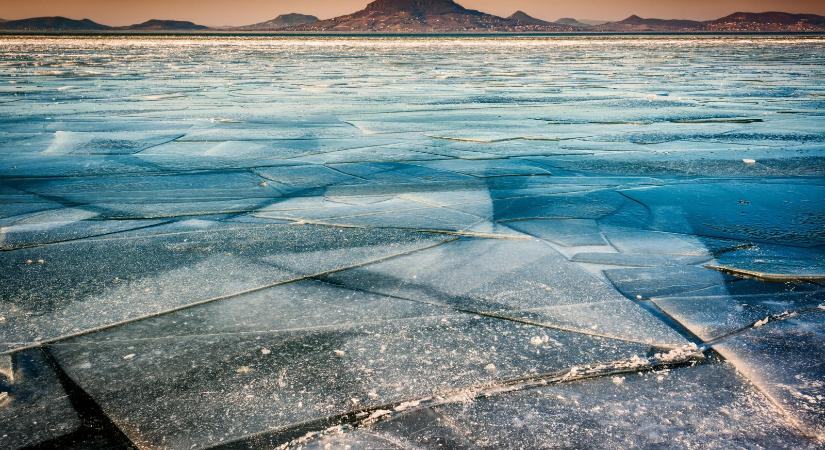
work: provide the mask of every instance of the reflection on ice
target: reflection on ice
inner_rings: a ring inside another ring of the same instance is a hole
[[[378,448],[692,447],[817,448],[824,440],[822,348],[825,259],[825,41],[820,37],[635,37],[313,38],[0,37],[0,282],[0,447],[270,448],[281,444]]]

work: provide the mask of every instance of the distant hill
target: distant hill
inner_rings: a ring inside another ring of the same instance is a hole
[[[559,24],[575,26],[580,26],[585,27],[589,25],[574,18],[561,18],[557,20],[556,19],[555,23]]]
[[[703,22],[688,20],[677,20],[646,18],[642,18],[636,15],[633,15],[623,20],[616,22],[610,22],[594,27],[599,31],[626,32],[642,32],[651,31],[674,32],[699,31],[704,30],[705,25]]]
[[[187,31],[208,30],[209,27],[186,21],[160,20],[154,19],[138,24],[122,27],[112,27],[94,22],[88,19],[76,20],[63,17],[41,17],[7,21],[0,21],[0,30],[13,31],[63,32],[108,31]]]
[[[606,23],[609,21],[603,20],[584,19],[568,18],[561,18],[553,22],[561,24],[576,25],[590,26],[601,25]]]
[[[511,16],[507,17],[507,20],[523,25],[539,25],[544,26],[551,25],[550,22],[535,18],[520,10],[512,14]]]
[[[810,14],[793,14],[781,12],[772,12],[756,13],[738,12],[706,23],[707,31],[825,31],[825,16]]]
[[[688,20],[671,20],[650,18],[648,19],[633,15],[622,21],[606,23],[595,27],[596,31],[621,32],[643,32],[647,31],[670,32],[793,32],[816,31],[825,31],[825,17],[812,14],[793,14],[781,12],[749,13],[743,12],[738,12],[719,19],[703,22]]]
[[[817,25],[825,25],[825,16],[821,16],[812,14],[795,14],[780,12],[748,13],[744,12],[738,12],[713,21],[711,23],[729,23],[734,22],[743,23],[773,23],[787,25],[795,24],[801,22],[805,22]]]
[[[59,16],[55,17],[42,17],[5,21],[0,24],[0,29],[13,31],[99,31],[112,29],[111,27],[97,23],[88,19],[77,20]]]
[[[235,29],[250,31],[280,30],[289,27],[314,23],[319,21],[319,18],[315,16],[296,13],[278,15],[275,19],[246,26],[238,27]]]
[[[147,31],[187,31],[208,30],[209,27],[186,21],[165,20],[153,19],[142,23],[119,28],[124,30]]]
[[[465,8],[451,0],[375,0],[360,11],[331,19],[288,28],[289,31],[348,32],[487,32],[494,31],[509,32],[532,31],[573,31],[572,27],[546,22],[529,24]],[[539,20],[523,14],[532,21]]]

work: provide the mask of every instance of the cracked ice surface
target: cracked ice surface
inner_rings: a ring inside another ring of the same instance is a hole
[[[707,447],[818,448],[825,442],[825,376],[822,352],[825,301],[825,39],[818,37],[634,37],[361,38],[153,37],[2,37],[0,46],[0,448],[271,448],[276,446],[388,448]]]

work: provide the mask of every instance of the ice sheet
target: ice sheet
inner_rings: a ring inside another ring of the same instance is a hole
[[[51,448],[271,448],[285,443],[311,447],[522,448],[568,447],[811,448],[822,447],[822,281],[825,253],[825,39],[819,36],[337,36],[184,36],[0,36],[0,359],[0,374],[13,360],[15,383],[0,378],[0,448],[38,444]]]

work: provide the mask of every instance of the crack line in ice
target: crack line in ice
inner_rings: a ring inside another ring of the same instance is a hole
[[[247,289],[241,291],[201,300],[177,307],[151,313],[86,329],[81,331],[34,342],[29,345],[4,351],[0,351],[0,355],[12,354],[22,351],[41,347],[64,340],[90,334],[124,325],[181,311],[203,305],[234,298],[243,295],[261,291],[278,286],[332,274],[369,265],[376,264],[396,258],[435,248],[444,244],[458,240],[460,238],[452,238],[422,247],[347,266],[328,270],[313,274],[296,277]]]
[[[334,286],[399,300],[412,302],[449,309],[456,312],[533,326],[540,328],[550,329],[587,336],[637,344],[650,345],[665,349],[674,347],[667,344],[655,343],[615,336],[577,328],[539,322],[528,319],[506,315],[506,311],[499,313],[459,307],[446,303],[396,295],[340,283],[319,276],[316,280]],[[536,307],[513,310],[509,312],[529,312],[541,310],[545,307]],[[580,306],[602,304],[606,302],[590,302],[567,306]]]
[[[3,242],[4,227],[0,227],[0,252],[7,252],[25,249],[29,249],[40,248],[54,245],[72,243],[80,241],[97,240],[104,240],[99,238],[103,238],[123,233],[139,231],[161,226],[170,224],[176,222],[173,220],[168,220],[162,222],[139,226],[132,228],[106,232],[78,238],[64,239],[48,242],[17,245],[10,247],[6,247]],[[84,220],[80,222],[99,221],[104,220]]]
[[[629,300],[639,306],[680,335],[686,338],[690,342],[703,348],[707,347],[707,343],[694,333],[685,325],[670,314],[654,302],[636,298],[629,298]],[[611,280],[611,283],[616,291],[621,295],[621,293]]]
[[[702,350],[693,343],[670,350],[666,353],[657,353],[650,357],[643,358],[636,355],[628,359],[604,363],[570,368],[561,371],[522,377],[518,377],[447,391],[429,396],[403,400],[387,404],[357,410],[250,435],[223,445],[228,448],[238,444],[266,439],[268,444],[282,450],[301,447],[311,441],[328,436],[347,432],[395,418],[408,412],[450,404],[471,402],[478,398],[487,398],[507,393],[552,385],[620,375],[649,372],[701,364],[708,359]]]
[[[759,329],[773,323],[793,319],[804,314],[825,314],[825,309],[822,304],[817,306],[786,311],[780,313],[768,315],[744,327],[725,334],[708,341],[707,345],[715,345],[729,338],[743,333],[753,329]]]
[[[185,133],[175,137],[164,142],[158,143],[142,149],[134,153],[131,153],[132,156],[137,155],[147,150],[161,146],[178,140],[187,135]]]
[[[750,370],[742,370],[741,367],[747,369],[748,365],[740,360],[735,352],[728,353],[726,356],[711,348],[720,358],[727,361],[732,364],[738,373],[747,380],[750,385],[757,391],[765,397],[778,413],[789,425],[797,430],[801,434],[817,441],[821,442],[825,441],[825,436],[814,431],[786,408],[786,402],[778,399],[774,397],[769,386],[765,386],[762,379],[757,376],[754,378]],[[752,326],[731,334],[736,334],[755,328]],[[770,322],[769,317],[756,322],[755,324],[766,320]]]
[[[523,137],[516,137],[492,139],[470,138],[465,138],[431,135],[425,136],[433,139],[444,140],[456,142],[471,143],[488,144],[509,142],[516,141],[558,141],[561,140],[557,138]]]
[[[341,224],[305,219],[300,219],[286,216],[282,217],[261,216],[266,218],[291,221],[295,225],[315,225],[334,228],[355,229],[384,229],[408,231],[463,237],[486,239],[515,240],[531,240],[530,237],[525,236],[491,233],[477,232],[462,230],[436,229],[432,229],[413,227],[389,226],[376,226],[352,224]],[[338,217],[333,219],[344,219],[354,217],[370,216],[384,213],[372,213],[362,215]],[[471,227],[487,221],[482,219],[478,222],[474,223]],[[418,211],[419,209],[414,210],[402,210],[393,212],[401,212]]]
[[[334,167],[332,166],[334,165],[327,163],[326,163],[319,165],[333,171],[341,174],[348,177],[352,177],[365,181],[372,181],[367,178],[354,174],[347,173],[342,171],[341,170]],[[338,186],[337,183],[336,186]]]
[[[116,344],[125,344],[143,342],[152,342],[170,340],[196,339],[220,337],[250,336],[259,336],[308,332],[318,332],[326,330],[333,330],[340,331],[367,326],[407,322],[411,320],[422,320],[446,318],[461,318],[463,311],[455,311],[457,314],[436,314],[407,317],[389,318],[378,320],[357,321],[335,324],[300,327],[291,327],[274,329],[249,330],[206,333],[176,334],[160,336],[140,337],[117,339],[108,339],[101,341],[94,340],[75,342],[53,342],[48,344],[49,347],[77,347]],[[304,280],[288,281],[289,284],[299,282]],[[357,292],[359,289],[350,289]],[[32,341],[25,344],[33,344]]]
[[[731,266],[711,264],[706,264],[703,267],[740,278],[747,279],[752,279],[765,282],[774,283],[794,283],[817,282],[825,281],[825,274],[786,274],[770,273],[736,268]]]
[[[74,240],[56,242],[45,244],[41,244],[41,246],[60,245],[78,241],[95,242],[102,242],[119,240],[142,239],[153,239],[159,237],[164,237],[202,233],[214,233],[216,229],[200,229],[196,230],[192,230],[169,232],[150,234],[131,236],[114,236],[106,235],[106,237],[100,237],[101,235],[87,237]],[[222,228],[220,232],[243,230],[261,230],[276,226],[283,226],[280,224],[265,224],[263,225],[243,226],[241,225],[233,227]],[[129,232],[134,230],[130,229],[112,233],[112,235]],[[166,223],[174,223],[178,221],[171,221],[147,227],[146,228],[163,225]],[[197,214],[200,216],[217,215],[215,214]],[[1,251],[10,251],[8,250],[0,250]]]
[[[298,159],[321,155],[330,154],[346,151],[370,149],[388,147],[398,145],[397,143],[383,143],[385,144],[364,145],[320,151],[303,153],[298,155],[281,158],[278,159],[287,161],[294,159]],[[357,161],[360,163],[363,161]]]
[[[512,235],[506,234],[490,233],[466,231],[467,230],[460,231],[440,230],[422,229],[418,231],[429,233],[450,235],[454,236],[475,238],[484,239],[514,240],[528,241],[533,239],[528,236]]]

